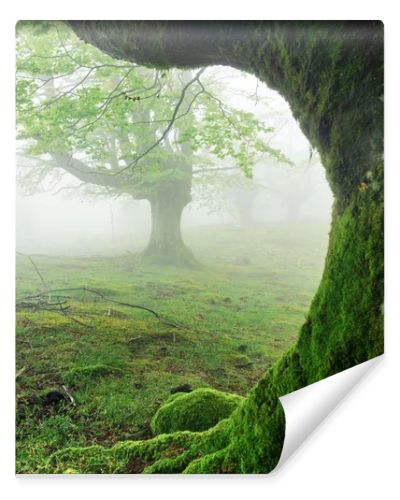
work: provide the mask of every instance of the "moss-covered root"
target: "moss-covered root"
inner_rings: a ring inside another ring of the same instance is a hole
[[[158,409],[151,422],[151,427],[154,434],[171,433],[178,431],[188,430],[193,431],[204,431],[214,426],[221,420],[230,416],[231,414],[244,399],[240,395],[226,393],[209,388],[200,388],[188,393],[179,393],[172,396]]]
[[[145,467],[151,464],[158,459],[165,458],[174,454],[172,450],[176,450],[175,454],[179,454],[197,438],[191,433],[178,433],[180,434],[163,435],[147,441],[128,441],[120,442],[111,448],[107,448],[97,445],[89,447],[75,448],[68,448],[54,453],[50,458],[48,465],[49,472],[58,473],[64,473],[71,468],[81,473],[109,474],[118,473],[141,473]]]
[[[128,441],[120,442],[110,448],[106,448],[99,445],[84,447],[67,448],[54,453],[49,459],[45,472],[50,473],[80,473],[109,474],[120,473],[124,474],[143,473],[181,473],[193,460],[217,450],[225,448],[228,443],[227,420],[222,420],[218,425],[202,433],[185,431],[160,435],[145,441]]]
[[[147,441],[131,441],[121,442],[110,448],[95,446],[84,448],[69,448],[55,453],[50,458],[47,472],[58,473],[68,473],[72,470],[81,473],[233,473],[268,473],[275,467],[279,459],[283,443],[285,424],[284,413],[278,398],[279,385],[278,381],[282,376],[286,381],[290,379],[293,387],[298,386],[300,381],[292,376],[297,371],[293,364],[297,357],[291,352],[256,385],[242,405],[243,398],[225,394],[222,396],[232,403],[236,408],[231,417],[220,421],[217,425],[203,432],[182,431],[159,435]],[[177,416],[185,399],[182,395],[176,395],[165,407],[179,401],[179,406],[169,413],[181,422]],[[196,397],[192,396],[188,406],[192,409]],[[218,391],[211,391],[218,395],[212,394],[212,398],[221,397]],[[165,420],[172,426],[174,418]],[[209,399],[200,394],[202,401]],[[181,416],[186,416],[184,411]]]
[[[227,429],[229,433],[229,444],[223,449],[216,450],[191,462],[185,469],[184,473],[267,473],[273,470],[279,460],[283,444],[285,432],[285,419],[284,412],[277,393],[279,386],[275,383],[277,379],[274,370],[270,370],[251,392],[246,400],[232,415],[227,421]],[[293,360],[289,358],[290,366]]]

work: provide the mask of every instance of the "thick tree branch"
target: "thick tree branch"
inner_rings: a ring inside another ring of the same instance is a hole
[[[108,173],[103,173],[89,167],[81,160],[73,158],[65,153],[52,153],[51,156],[56,162],[56,166],[69,173],[83,182],[106,187],[119,188],[126,186],[126,179],[124,178],[114,176]]]
[[[216,65],[229,65],[243,69],[248,67],[249,61],[244,53],[235,49],[242,44],[251,44],[258,36],[259,21],[66,21],[80,38],[112,56],[127,61],[134,61],[139,64],[161,67],[194,67]]]

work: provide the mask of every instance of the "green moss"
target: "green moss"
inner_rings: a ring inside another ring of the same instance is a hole
[[[158,409],[151,422],[152,431],[156,434],[168,433],[185,430],[196,431],[203,431],[215,425],[221,420],[228,417],[244,399],[240,396],[223,392],[208,388],[201,388],[185,394],[179,393],[172,396]]]
[[[55,453],[49,458],[46,468],[42,472],[65,473],[69,469],[76,470],[82,473],[107,474],[122,473],[182,472],[193,459],[206,455],[216,448],[224,447],[227,443],[226,425],[224,420],[210,430],[200,433],[186,431],[169,434],[163,434],[152,439],[144,441],[123,441],[110,448],[103,447],[98,445],[87,447],[76,447],[66,448]]]
[[[383,353],[383,317],[382,313],[384,272],[383,265],[383,187],[381,182],[380,188],[375,191],[370,187],[364,191],[355,193],[351,203],[334,217],[330,245],[326,261],[326,269],[318,292],[313,302],[306,325],[302,329],[298,349],[301,364],[308,384]],[[378,164],[375,169],[371,168],[379,178],[382,165]]]

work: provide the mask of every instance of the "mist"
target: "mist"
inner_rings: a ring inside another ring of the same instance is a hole
[[[187,230],[201,226],[225,224],[243,228],[255,225],[298,223],[317,223],[325,233],[329,227],[333,197],[317,152],[312,150],[294,118],[286,101],[276,92],[269,89],[253,76],[221,67],[207,68],[214,80],[222,82],[224,99],[228,104],[252,113],[274,130],[269,145],[279,149],[293,161],[293,166],[277,163],[270,159],[259,159],[255,165],[252,178],[248,179],[240,172],[229,170],[231,163],[222,159],[217,166],[228,166],[227,171],[211,173],[213,177],[204,184],[204,175],[193,175],[192,200],[184,209],[181,224],[184,238]],[[28,193],[17,184],[16,212],[17,216],[16,239],[17,251],[30,254],[67,255],[87,256],[94,255],[114,255],[139,252],[145,248],[151,232],[151,210],[148,200],[135,200],[132,196],[107,197],[103,195],[87,193],[78,187],[73,177],[67,172],[55,182],[43,181],[40,192]],[[28,169],[30,160],[19,153],[17,157],[17,167]],[[19,140],[19,150],[25,142]]]

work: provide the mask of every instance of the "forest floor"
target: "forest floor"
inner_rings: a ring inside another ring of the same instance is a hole
[[[60,448],[96,444],[111,445],[120,440],[145,439],[151,436],[149,421],[161,403],[169,397],[171,388],[188,383],[194,388],[209,387],[245,395],[271,364],[281,356],[295,341],[321,277],[328,238],[328,225],[319,223],[290,224],[272,224],[246,229],[230,226],[198,227],[185,231],[184,239],[203,266],[196,269],[181,269],[173,267],[146,267],[133,255],[84,258],[36,255],[30,260],[25,256],[17,256],[17,304],[22,297],[44,291],[39,273],[48,289],[75,288],[79,290],[58,293],[68,298],[60,299],[53,293],[47,303],[65,301],[65,313],[25,306],[18,307],[16,336],[17,354],[17,473],[41,473],[49,455]],[[145,306],[158,312],[161,322],[149,312],[106,301],[98,295],[79,288],[90,288],[116,301]],[[75,402],[74,406],[69,399],[51,402],[51,390],[64,394],[63,384]],[[60,307],[44,305],[49,309]]]

